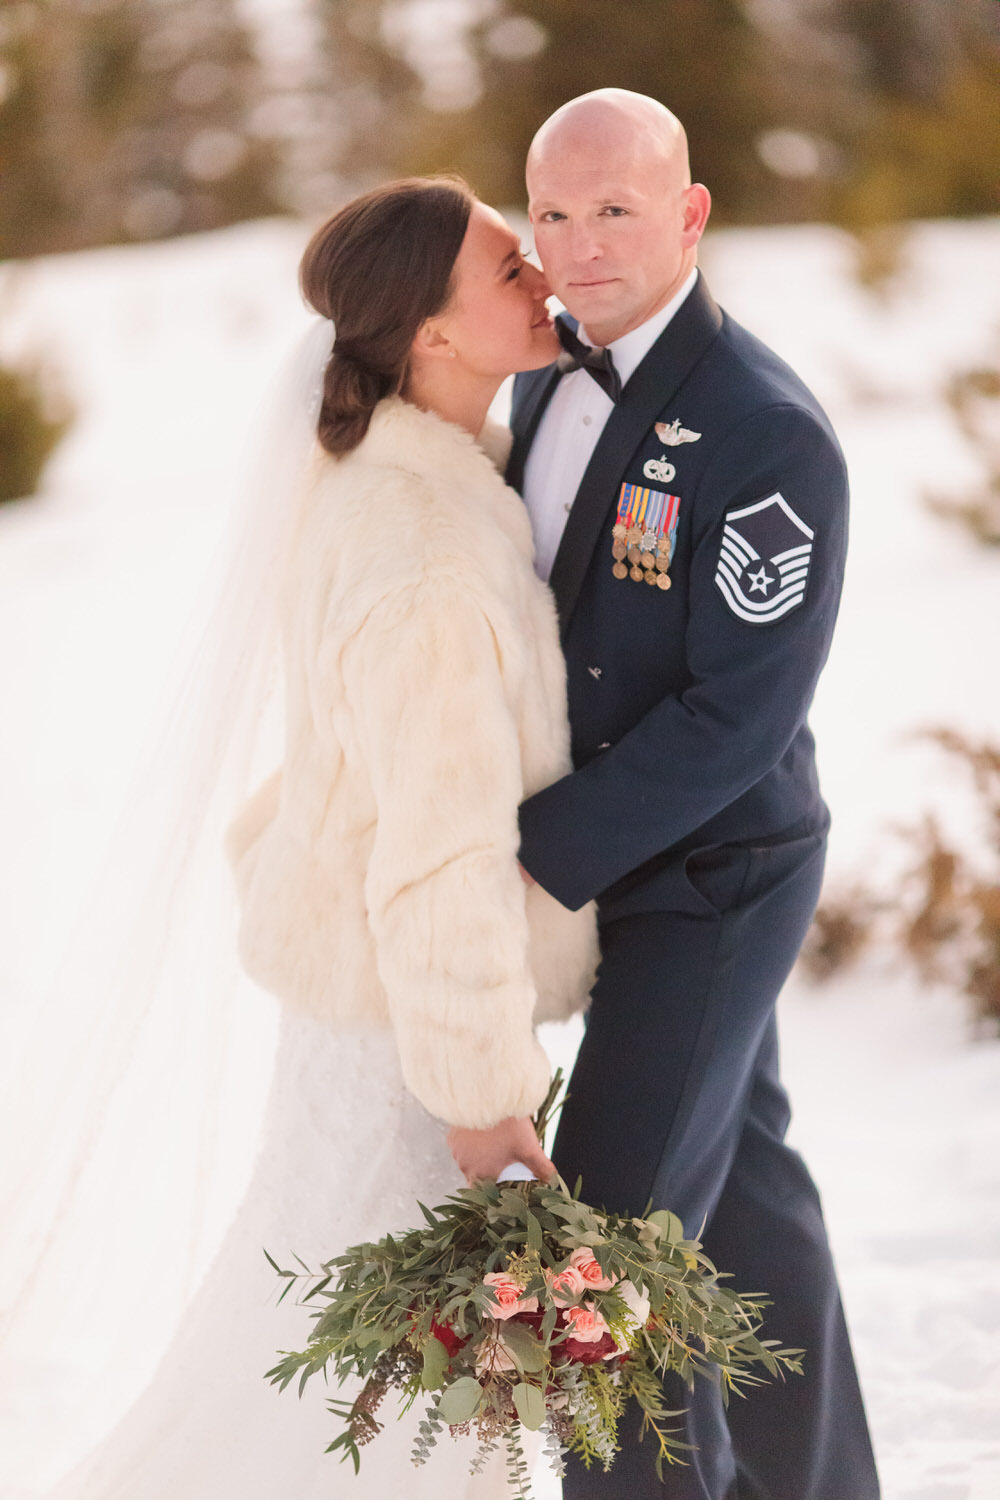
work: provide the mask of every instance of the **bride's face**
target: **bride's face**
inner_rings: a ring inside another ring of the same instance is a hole
[[[541,271],[523,259],[518,237],[495,210],[478,201],[473,206],[469,223],[455,266],[455,291],[446,311],[433,320],[441,337],[446,340],[453,357],[472,374],[501,378],[512,372],[535,369],[551,363],[561,350],[545,303],[552,292]]]

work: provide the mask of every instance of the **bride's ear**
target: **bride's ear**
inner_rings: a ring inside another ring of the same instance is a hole
[[[412,356],[418,359],[446,359],[454,357],[455,349],[442,327],[442,320],[436,317],[432,317],[425,320],[417,330],[412,347]]]

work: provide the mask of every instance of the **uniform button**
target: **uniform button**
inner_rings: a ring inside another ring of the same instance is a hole
[[[564,511],[568,514],[571,510],[572,506],[572,502],[565,502],[564,505]]]
[[[595,679],[599,679],[602,674],[602,669],[598,666],[588,666],[587,670]]]
[[[585,415],[581,418],[584,425],[591,425],[592,419],[590,415]]]

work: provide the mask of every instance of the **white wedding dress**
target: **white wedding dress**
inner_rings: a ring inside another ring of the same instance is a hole
[[[490,1456],[481,1475],[469,1476],[477,1443],[443,1433],[426,1464],[415,1468],[408,1457],[427,1402],[419,1399],[397,1423],[395,1396],[387,1396],[378,1414],[386,1430],[361,1451],[361,1470],[323,1449],[342,1428],[324,1402],[337,1391],[317,1374],[299,1399],[295,1383],[281,1393],[262,1377],[277,1362],[276,1351],[303,1348],[313,1327],[308,1307],[296,1306],[291,1293],[276,1307],[281,1284],[262,1253],[265,1247],[281,1266],[294,1267],[293,1251],[312,1268],[354,1243],[419,1225],[418,1199],[433,1205],[464,1183],[445,1142],[446,1125],[432,1117],[403,1086],[393,1037],[388,1031],[336,1032],[301,1014],[284,1012],[258,1158],[247,1193],[191,1306],[148,1388],[108,1438],[53,1493],[60,1500],[348,1500],[498,1500],[509,1493],[502,1451]],[[540,1445],[527,1433],[526,1451],[530,1465]]]

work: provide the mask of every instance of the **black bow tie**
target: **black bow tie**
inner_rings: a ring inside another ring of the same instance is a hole
[[[619,373],[615,367],[610,350],[595,348],[584,343],[561,317],[555,319],[556,332],[564,351],[556,363],[563,374],[579,368],[585,369],[615,404],[621,399],[622,387]]]

